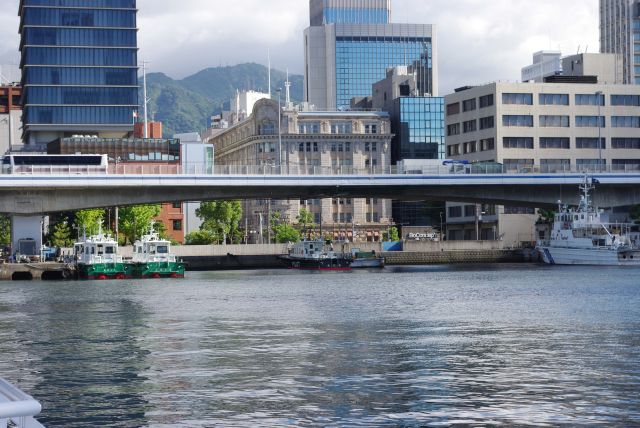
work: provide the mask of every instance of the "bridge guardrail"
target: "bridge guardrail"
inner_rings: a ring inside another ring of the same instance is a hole
[[[72,165],[24,166],[17,167],[12,171],[4,171],[5,174],[18,175],[45,175],[58,176],[81,175],[239,175],[255,175],[260,176],[279,175],[304,176],[319,175],[323,176],[344,175],[447,175],[455,174],[468,175],[503,174],[587,174],[610,173],[640,173],[640,165],[633,164],[627,165],[607,165],[602,168],[579,168],[573,167],[553,168],[535,165],[522,168],[510,168],[504,165],[494,164],[444,165],[440,166],[428,165],[422,167],[400,168],[396,166],[355,168],[350,166],[327,167],[321,166],[293,165],[279,167],[272,165],[224,165],[212,166],[199,163],[177,164],[144,164],[138,163],[134,164],[121,163],[109,165],[105,168],[101,167],[88,167]]]

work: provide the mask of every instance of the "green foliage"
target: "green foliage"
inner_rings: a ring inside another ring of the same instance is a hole
[[[539,217],[537,221],[538,224],[550,224],[553,222],[556,212],[552,210],[539,209],[538,211]]]
[[[383,235],[383,241],[390,241],[395,242],[400,241],[399,232],[397,227],[393,226],[388,231],[384,231],[382,235]]]
[[[299,223],[302,228],[302,229],[306,234],[307,228],[309,225],[313,226],[314,224],[313,222],[314,218],[313,214],[309,211],[303,208],[299,210],[299,214],[297,217],[298,225]]]
[[[291,225],[286,223],[282,223],[275,226],[273,230],[275,237],[277,243],[294,243],[300,241],[301,237],[300,232]]]
[[[72,236],[72,232],[68,222],[65,218],[64,220],[60,221],[54,225],[50,234],[49,239],[50,245],[54,247],[67,248],[73,247],[74,243],[74,240]]]
[[[199,231],[195,232],[191,232],[185,236],[185,245],[208,245],[212,244],[216,241],[216,237],[212,234],[206,231]]]
[[[105,209],[89,209],[87,210],[80,210],[75,213],[75,225],[79,230],[80,235],[86,234],[88,236],[98,234],[105,217]]]
[[[10,245],[11,237],[11,222],[10,217],[6,215],[0,214],[0,246],[6,246]]]
[[[220,242],[227,241],[236,242],[238,236],[239,226],[243,213],[240,201],[212,201],[202,203],[200,207],[196,210],[196,214],[203,222],[201,227],[201,231],[205,231],[215,237],[216,241]]]
[[[265,91],[267,84],[267,67],[258,64],[250,63],[227,67],[217,67],[205,69],[193,75],[181,80],[175,80],[161,73],[151,73],[147,75],[148,89],[148,94],[150,101],[149,107],[155,120],[162,121],[165,135],[169,136],[175,133],[193,132],[201,130],[208,126],[211,115],[219,113],[222,109],[223,104],[228,102],[234,96],[237,89]],[[292,99],[297,102],[303,99],[303,75],[291,75],[290,80],[292,84]],[[284,88],[285,73],[277,70],[272,70],[272,94],[278,88]]]
[[[125,238],[124,243],[132,243],[138,238],[149,231],[152,222],[160,213],[161,209],[161,205],[140,205],[138,206],[124,207],[119,210],[119,233]],[[157,227],[157,223],[154,223],[154,227]]]

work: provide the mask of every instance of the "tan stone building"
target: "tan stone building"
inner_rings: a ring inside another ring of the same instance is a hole
[[[278,111],[278,101],[264,99],[257,102],[250,117],[246,120],[212,137],[207,142],[215,146],[215,163],[217,173],[233,172],[276,173],[281,160],[283,174],[307,175],[322,174],[366,174],[381,173],[390,169],[391,145],[390,121],[387,113],[342,111],[324,112],[296,110],[283,110],[280,119],[281,152],[279,154]],[[274,201],[266,200],[245,201],[243,225],[247,228],[247,241],[252,242],[265,242],[269,241],[268,220],[273,212],[279,212],[284,220],[294,224],[301,208],[305,208],[313,214],[317,230],[322,222],[323,233],[333,234],[334,238],[352,239],[355,230],[357,240],[381,240],[381,232],[387,229],[392,221],[390,200],[338,198],[335,199]]]

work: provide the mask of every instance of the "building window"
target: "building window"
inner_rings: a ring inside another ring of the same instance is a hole
[[[540,146],[540,149],[570,149],[570,139],[561,137],[541,137],[539,142]]]
[[[533,116],[529,115],[503,115],[503,126],[508,127],[533,127]]]
[[[534,159],[504,159],[503,163],[505,171],[510,172],[528,172],[532,170],[534,163]]]
[[[511,215],[524,215],[522,214],[534,215],[535,213],[535,209],[533,208],[527,207],[523,207],[505,206],[504,209],[504,214]]]
[[[377,124],[365,124],[365,134],[376,134],[378,133],[377,128]]]
[[[480,140],[480,149],[481,151],[485,151],[494,150],[495,148],[495,142],[494,138],[490,138],[488,139],[484,139]]]
[[[462,104],[463,104],[463,112],[467,112],[472,111],[476,109],[476,99],[474,98],[472,99],[464,100]]]
[[[569,105],[569,94],[547,94],[541,93],[543,94],[539,94],[539,105]]]
[[[503,93],[502,96],[503,104],[510,105],[533,105],[533,95],[530,93]]]
[[[481,118],[479,119],[480,125],[480,130],[490,129],[494,128],[495,124],[494,116],[490,116],[488,117]]]
[[[611,95],[611,106],[640,106],[640,95]]]
[[[318,122],[304,122],[299,125],[299,133],[302,134],[319,134],[320,132],[320,123]]]
[[[612,169],[616,171],[640,171],[640,159],[612,159]]]
[[[503,148],[510,149],[534,149],[534,142],[532,137],[503,137]]]
[[[479,98],[479,104],[481,109],[484,108],[489,107],[494,105],[494,96],[493,94],[489,94]]]
[[[570,125],[569,120],[569,116],[559,115],[541,115],[539,117],[540,127],[569,127]]]
[[[181,231],[182,229],[182,220],[173,220],[172,222],[173,230],[176,231]]]
[[[299,152],[304,152],[304,150],[305,144],[303,143],[299,143]]]
[[[640,149],[640,138],[612,138],[612,149]]]
[[[172,208],[176,209],[180,209],[182,206],[183,205],[179,202],[172,204]]]
[[[475,217],[476,215],[476,205],[468,205],[464,206],[464,217]]]
[[[306,152],[311,152],[311,144],[312,143],[308,142],[306,144]]]
[[[313,152],[318,152],[318,144],[319,143],[315,142],[313,144]]]
[[[600,117],[600,124],[598,124],[598,116],[576,116],[575,119],[576,127],[606,127],[605,117],[603,116]]]
[[[598,142],[598,138],[588,138],[580,137],[576,139],[576,149],[598,149],[599,147]],[[606,138],[601,138],[601,144],[600,148],[605,149],[606,147]]]
[[[460,124],[458,123],[454,124],[451,124],[447,126],[447,134],[448,136],[459,135],[460,133]]]
[[[578,172],[595,172],[605,168],[600,168],[606,166],[606,159],[599,160],[601,159],[576,159],[576,167]]]
[[[611,126],[615,128],[640,128],[640,116],[611,116]]]
[[[460,103],[456,102],[457,103],[448,104],[446,108],[446,112],[447,116],[449,116],[456,115],[460,113]]]
[[[448,208],[448,217],[453,218],[458,218],[462,217],[462,211],[463,207],[461,206],[452,206]]]
[[[344,143],[345,145],[345,152],[351,152],[351,143],[349,142]]]
[[[465,121],[463,124],[463,131],[464,133],[475,132],[477,129],[477,124],[476,120],[472,120],[470,121]]]
[[[566,172],[570,171],[570,159],[540,159],[540,171],[543,173],[547,173]]]
[[[585,105],[598,106],[598,97],[599,99],[600,106],[605,106],[605,96],[602,94],[598,95],[594,94],[575,94],[575,105]]]

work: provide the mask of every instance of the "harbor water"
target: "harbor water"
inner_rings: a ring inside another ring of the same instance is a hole
[[[322,274],[280,270],[205,273],[189,273],[186,279],[98,282],[0,282],[0,375],[35,397],[44,407],[38,419],[48,427],[75,427],[352,426],[444,426],[455,424],[640,426],[640,268],[598,268],[525,265],[418,267]]]

